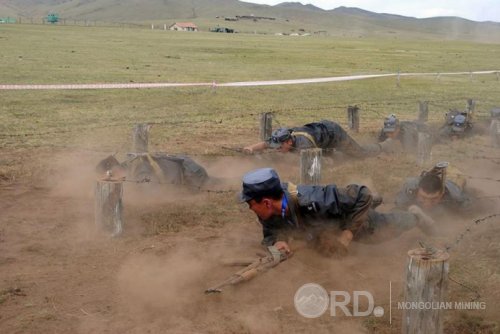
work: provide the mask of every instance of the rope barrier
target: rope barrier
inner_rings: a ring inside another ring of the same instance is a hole
[[[257,81],[237,82],[220,83],[212,82],[184,83],[108,83],[86,84],[40,84],[34,85],[12,84],[4,84],[0,85],[0,90],[78,90],[101,89],[132,89],[190,87],[209,87],[213,89],[216,87],[248,87],[263,86],[286,85],[338,82],[379,78],[396,77],[413,77],[453,75],[490,74],[494,74],[499,72],[499,70],[488,70],[490,71],[458,72],[428,73],[395,73],[377,74],[357,75],[333,77],[280,80]]]

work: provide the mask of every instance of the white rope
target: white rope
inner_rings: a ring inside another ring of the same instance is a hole
[[[436,73],[396,73],[346,76],[317,78],[296,79],[284,80],[256,81],[240,82],[218,83],[214,82],[200,83],[136,83],[82,84],[51,84],[41,85],[0,84],[0,90],[71,90],[102,89],[160,88],[181,87],[207,86],[212,87],[242,87],[259,86],[282,85],[320,83],[359,80],[385,77],[404,76],[425,76],[460,75],[483,74],[492,74],[499,73],[500,70],[493,70],[489,71],[480,71]]]

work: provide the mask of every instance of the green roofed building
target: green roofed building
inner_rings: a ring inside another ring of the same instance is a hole
[[[4,18],[0,18],[0,23],[16,23],[16,19],[15,18],[7,17],[2,17]]]

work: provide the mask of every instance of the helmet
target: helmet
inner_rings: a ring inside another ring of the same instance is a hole
[[[280,147],[282,143],[292,138],[291,134],[292,130],[288,128],[279,128],[274,131],[273,132],[270,139],[269,140],[269,146],[272,148],[276,148]]]

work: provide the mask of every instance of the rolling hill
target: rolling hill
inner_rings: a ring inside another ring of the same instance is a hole
[[[130,23],[171,23],[175,21],[194,21],[203,31],[215,25],[228,26],[241,32],[278,33],[303,32],[322,32],[329,35],[361,37],[365,36],[382,35],[406,38],[430,38],[475,40],[483,42],[500,42],[500,23],[492,22],[477,22],[455,17],[439,17],[423,19],[383,13],[376,13],[357,8],[340,7],[332,10],[324,10],[314,6],[291,2],[286,2],[273,6],[253,4],[235,0],[5,0],[0,5],[0,17],[33,18],[42,18],[52,12],[58,13],[62,19]],[[229,22],[223,19],[227,17],[233,18],[237,16],[244,16],[248,18]]]

